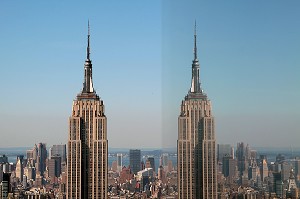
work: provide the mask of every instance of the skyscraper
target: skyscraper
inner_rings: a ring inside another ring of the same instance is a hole
[[[238,167],[239,175],[242,176],[244,171],[245,171],[246,167],[246,152],[245,147],[243,142],[239,143],[237,143],[237,146],[236,155],[238,163]]]
[[[47,153],[46,144],[44,143],[39,143],[37,147],[36,165],[36,171],[39,172],[40,175],[43,176],[46,169],[46,165]]]
[[[141,150],[135,149],[130,149],[129,154],[130,170],[131,168],[132,173],[137,174],[137,172],[141,170]]]
[[[268,166],[266,158],[264,157],[261,161],[260,169],[261,181],[264,182],[265,182],[265,178],[268,177]]]
[[[59,177],[61,173],[61,158],[58,154],[57,156],[52,156],[51,159],[48,160],[48,175],[52,180],[55,177]]]
[[[155,160],[154,157],[149,157],[148,156],[147,161],[149,161],[151,166],[150,168],[153,168],[153,171],[156,172],[155,164]]]
[[[177,162],[178,166],[178,194],[180,199],[193,199],[197,198],[208,199],[213,199],[217,198],[216,165],[216,142],[214,128],[214,119],[211,110],[211,102],[201,88],[199,74],[200,76],[200,68],[198,58],[197,59],[196,25],[195,24],[194,43],[194,57],[192,65],[192,74],[191,87],[181,104],[181,111],[178,120],[178,135],[177,148],[178,158]]]
[[[122,156],[124,156],[120,153],[118,153],[117,156],[117,169],[119,173],[120,171],[121,173],[123,164],[122,161]]]
[[[66,160],[66,145],[64,144],[60,144],[58,145],[53,145],[50,149],[50,154],[52,155],[49,155],[49,159],[50,158],[53,156],[57,156],[58,154],[61,158],[61,162],[65,162]]]
[[[17,158],[16,167],[16,171],[15,169],[16,177],[20,180],[18,181],[22,182],[23,174],[23,155],[18,155]]]
[[[108,161],[108,151],[107,128],[107,119],[104,112],[104,106],[103,102],[97,94],[93,87],[92,74],[92,62],[90,58],[90,32],[88,27],[88,34],[87,57],[84,66],[84,79],[82,92],[78,94],[76,98],[73,102],[72,113],[69,119],[69,133],[68,144],[67,167],[68,172],[67,183],[67,198],[72,199],[70,198],[92,199],[92,198],[103,199],[107,199],[107,183]]]
[[[231,156],[231,154],[232,148],[230,144],[218,144],[217,147],[217,160],[221,162],[222,162],[224,156]]]
[[[8,194],[9,194],[11,188],[10,185],[11,187],[10,182],[10,177],[11,173],[4,173],[3,175],[3,179],[1,183],[1,193],[2,197],[0,198],[8,198]]]

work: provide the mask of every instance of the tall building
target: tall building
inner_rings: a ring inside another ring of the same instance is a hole
[[[238,163],[238,167],[239,175],[242,176],[244,171],[245,171],[246,167],[246,152],[245,152],[246,150],[243,142],[239,143],[237,143],[237,146],[236,155]]]
[[[228,177],[229,176],[230,168],[230,160],[231,160],[234,158],[228,155],[224,155],[226,156],[223,156],[222,161],[222,166],[223,164],[222,169],[222,174],[224,174],[224,177]]]
[[[67,165],[67,170],[68,174],[67,181],[67,198],[72,199],[70,198],[93,199],[91,198],[103,199],[107,199],[107,189],[108,183],[107,179],[108,167],[108,151],[107,128],[107,119],[105,115],[103,102],[97,94],[93,87],[92,74],[92,62],[90,58],[90,31],[88,31],[87,57],[84,66],[84,79],[82,92],[78,94],[76,98],[73,102],[72,113],[69,119],[69,135],[68,142]]]
[[[297,189],[297,186],[294,174],[294,170],[292,169],[291,168],[290,175],[290,176],[288,180],[288,192],[291,192],[292,189]]]
[[[10,177],[11,173],[4,173],[3,175],[3,179],[1,183],[1,193],[2,197],[0,197],[4,199],[8,198],[9,193],[11,190],[9,189],[11,189],[10,185],[11,187],[10,182]]]
[[[281,174],[278,172],[273,172],[273,189],[276,194],[278,197],[282,197],[283,193],[283,186],[284,184],[281,178]]]
[[[290,172],[292,168],[292,165],[286,161],[285,161],[281,163],[281,177],[283,181],[287,181],[288,180],[290,176]]]
[[[117,168],[118,172],[121,172],[122,170],[123,165],[122,162],[122,155],[123,154],[119,153],[117,155]]]
[[[194,44],[194,57],[192,65],[192,76],[191,87],[181,104],[181,110],[178,121],[177,161],[178,177],[178,194],[180,199],[186,199],[188,198],[193,199],[197,198],[208,199],[213,199],[217,198],[217,188],[216,155],[216,142],[214,128],[214,120],[211,109],[211,102],[201,88],[200,79],[200,68],[197,56],[196,29],[195,25]]]
[[[260,171],[261,181],[264,182],[265,182],[265,178],[268,177],[268,166],[266,158],[264,158],[261,160]]]
[[[33,159],[33,150],[31,149],[32,150],[27,150],[26,153],[26,158],[29,159]]]
[[[36,144],[35,144],[32,150],[32,156],[34,161],[36,162],[38,154],[38,148]]]
[[[2,182],[3,178],[3,166],[0,162],[0,184]]]
[[[294,165],[295,171],[295,175],[296,181],[300,181],[300,159],[296,159]]]
[[[28,180],[32,179],[35,180],[36,174],[36,168],[32,166],[32,164],[30,160],[28,160],[26,167],[24,169],[24,173],[27,177]]]
[[[46,169],[46,165],[47,153],[46,144],[44,143],[39,143],[37,147],[37,151],[36,164],[36,171],[39,172],[42,177]]]
[[[132,173],[137,174],[137,172],[141,170],[141,150],[135,149],[130,149],[129,154],[130,170],[131,168]]]
[[[154,157],[149,157],[148,156],[147,161],[149,161],[150,164],[150,168],[153,168],[153,171],[156,172],[155,164],[155,160]]]
[[[52,156],[51,159],[48,160],[48,176],[52,178],[57,177],[59,177],[61,173],[61,158],[58,154],[57,156]]]
[[[65,162],[66,160],[66,145],[64,144],[61,144],[57,145],[53,145],[50,149],[50,154],[52,154],[48,156],[51,158],[52,156],[56,156],[59,155],[61,158],[61,162]]]
[[[217,160],[221,162],[222,162],[224,156],[231,156],[231,154],[232,148],[230,144],[218,144],[217,147]]]
[[[25,156],[21,155],[18,155],[17,157],[16,168],[15,170],[16,176],[19,180],[21,183],[23,176],[23,157]]]

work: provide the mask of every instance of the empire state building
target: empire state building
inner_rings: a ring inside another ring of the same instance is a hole
[[[197,55],[197,45],[196,41],[197,37],[196,32],[196,26],[195,24],[194,45],[194,58],[192,64],[192,71],[191,86],[189,92],[182,101],[180,114],[178,118],[177,164],[178,172],[178,194],[180,199],[216,199],[217,197],[216,160],[216,142],[214,128],[214,119],[211,110],[211,102],[201,88],[200,79],[200,67]]]
[[[88,34],[87,55],[84,66],[84,79],[82,92],[78,94],[76,98],[73,102],[72,113],[69,119],[68,153],[67,160],[67,198],[70,199],[78,198],[83,199],[107,199],[107,183],[108,151],[107,128],[107,119],[105,115],[103,102],[97,94],[93,87],[92,74],[92,62],[90,58],[90,32],[88,29]]]

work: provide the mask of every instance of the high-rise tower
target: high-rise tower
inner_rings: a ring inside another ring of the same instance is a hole
[[[103,102],[96,93],[93,87],[92,76],[92,63],[90,59],[90,31],[88,27],[88,34],[87,57],[84,66],[84,79],[82,92],[78,94],[76,99],[73,102],[72,113],[69,119],[69,134],[68,143],[67,166],[68,173],[67,182],[67,198],[96,199],[106,199],[107,197],[108,148],[107,133],[107,119],[104,112],[104,106]]]
[[[196,25],[195,23],[194,44],[194,57],[192,65],[192,76],[191,87],[188,93],[182,101],[180,114],[178,118],[178,133],[177,150],[178,158],[177,162],[178,166],[178,194],[180,199],[193,199],[197,198],[206,199],[213,199],[217,198],[216,163],[216,142],[214,128],[214,119],[211,110],[211,103],[206,94],[202,91],[199,77],[200,73],[200,68],[197,56],[197,44]]]
[[[141,150],[137,149],[130,149],[129,152],[129,158],[130,168],[132,172],[132,173],[137,174],[137,172],[141,170],[142,169],[141,166]]]
[[[35,162],[37,173],[38,173],[42,176],[43,176],[45,171],[46,171],[46,165],[47,153],[46,144],[44,143],[39,143],[37,147],[37,149],[33,148],[35,149],[33,150],[37,150],[36,159],[36,164]]]

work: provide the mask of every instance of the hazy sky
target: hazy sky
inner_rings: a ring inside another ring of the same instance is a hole
[[[187,1],[171,0],[157,1],[88,1],[76,2],[69,0],[62,1],[0,1],[0,75],[1,92],[0,101],[0,147],[15,146],[32,146],[38,142],[46,142],[49,146],[67,142],[68,128],[68,118],[71,113],[72,101],[82,89],[84,60],[86,56],[87,19],[91,22],[91,57],[93,65],[93,78],[96,91],[104,101],[108,123],[108,131],[109,147],[143,148],[166,147],[175,147],[177,138],[177,120],[181,101],[187,93],[190,86],[193,45],[194,20],[197,19],[198,45],[198,55],[200,62],[202,87],[212,101],[216,125],[217,142],[234,144],[239,141],[247,142],[252,146],[300,146],[300,1],[292,1]]]

